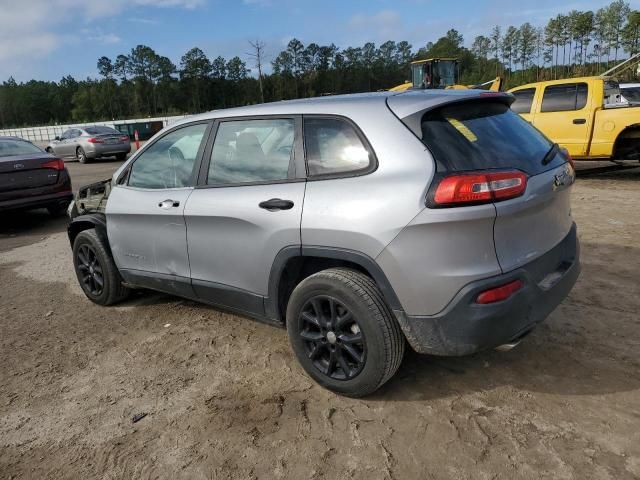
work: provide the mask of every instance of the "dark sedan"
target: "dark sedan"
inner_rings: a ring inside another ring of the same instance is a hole
[[[63,160],[51,155],[28,141],[15,137],[0,137],[0,211],[46,207],[53,216],[63,213],[73,197],[70,177]]]

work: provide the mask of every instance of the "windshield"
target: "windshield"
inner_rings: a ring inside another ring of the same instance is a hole
[[[422,119],[422,139],[433,155],[437,163],[438,171],[457,171],[495,169],[518,169],[526,173],[533,175],[562,164],[565,160],[560,152],[543,163],[544,158],[554,145],[545,136],[514,112],[505,103],[476,101],[455,104],[427,112]]]
[[[35,154],[40,154],[44,152],[41,149],[34,145],[26,141],[20,140],[4,139],[0,139],[0,157],[7,157],[11,156]]]
[[[456,62],[452,61],[440,61],[434,64],[434,88],[444,88],[456,84]]]

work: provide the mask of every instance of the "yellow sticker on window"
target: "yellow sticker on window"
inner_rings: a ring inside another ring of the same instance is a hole
[[[457,119],[451,118],[446,118],[446,120],[468,140],[471,142],[475,142],[478,140],[474,133],[470,129]]]

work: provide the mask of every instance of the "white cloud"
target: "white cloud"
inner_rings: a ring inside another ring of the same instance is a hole
[[[132,7],[194,9],[204,5],[208,0],[26,0],[0,0],[0,71],[1,81],[18,72],[27,70],[29,65],[47,56],[67,42],[90,40],[105,44],[120,43],[120,37],[114,32],[105,33],[93,27],[93,34],[89,29],[84,33],[76,28],[77,24],[89,25],[98,21],[121,14]]]

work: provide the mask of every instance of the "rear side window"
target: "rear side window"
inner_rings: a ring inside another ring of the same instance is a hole
[[[515,97],[515,101],[512,103],[511,108],[514,112],[519,113],[530,113],[536,88],[528,88],[512,92]]]
[[[588,87],[586,83],[578,83],[574,84],[566,84],[549,86],[545,88],[542,101],[541,112],[551,112],[579,110],[585,107],[587,99]]]
[[[337,118],[311,118],[304,118],[304,137],[308,172],[310,176],[353,173],[365,171],[372,166],[372,156],[353,126],[345,120]]]
[[[16,155],[20,155],[39,154],[43,153],[41,149],[34,145],[29,142],[18,140],[6,139],[8,140],[0,140],[0,157],[7,157]]]
[[[542,134],[509,108],[506,104],[494,102],[468,102],[451,105],[428,112],[422,118],[422,139],[435,158],[439,172],[497,169],[517,169],[532,175],[564,163],[563,159],[559,154],[545,165],[542,161],[554,145]]]
[[[208,184],[213,185],[277,181],[286,180],[289,176],[295,134],[294,119],[267,119],[230,121],[221,122],[217,131],[212,151],[208,175]]]

